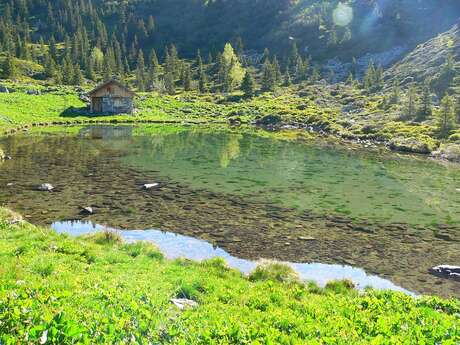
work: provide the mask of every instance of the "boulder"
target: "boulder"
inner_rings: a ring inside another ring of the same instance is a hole
[[[186,299],[171,299],[171,301],[175,306],[181,310],[189,309],[190,308],[194,308],[198,306],[198,303],[192,300]]]
[[[1,85],[0,86],[0,93],[10,93],[9,89],[5,86]]]
[[[40,91],[35,89],[30,89],[32,90],[28,90],[27,89],[26,94],[31,95],[40,95],[41,93]]]
[[[428,271],[432,274],[442,278],[452,279],[458,281],[460,281],[460,266],[441,265],[439,266],[434,267]]]
[[[54,190],[54,186],[48,183],[43,183],[45,184],[42,184],[36,187],[37,190],[40,191],[49,191],[49,192],[53,190]]]

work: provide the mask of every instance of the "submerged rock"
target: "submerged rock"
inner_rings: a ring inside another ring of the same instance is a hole
[[[94,211],[92,207],[81,207],[81,212],[79,213],[86,215],[90,215],[94,214]]]
[[[151,184],[144,184],[142,188],[145,190],[148,190],[159,187],[159,183],[153,183]]]
[[[46,184],[42,184],[36,187],[38,188],[35,188],[39,191],[50,191],[54,190],[54,186],[48,183],[44,183]]]
[[[313,237],[301,236],[298,239],[301,241],[314,241],[317,239]]]
[[[460,266],[440,265],[430,269],[430,273],[439,277],[444,278],[453,279],[459,281],[460,281]]]

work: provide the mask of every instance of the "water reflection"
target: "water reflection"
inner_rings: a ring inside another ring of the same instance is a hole
[[[215,247],[209,243],[195,238],[157,230],[145,230],[141,231],[129,230],[120,230],[108,228],[91,222],[77,221],[66,221],[62,222],[54,222],[51,227],[59,233],[66,233],[74,236],[78,236],[106,230],[117,231],[127,242],[142,241],[149,241],[155,243],[168,259],[184,258],[199,261],[218,257],[224,259],[230,267],[237,269],[246,274],[253,270],[257,266],[256,262],[251,261],[238,258],[231,255],[219,247]],[[287,263],[297,271],[302,280],[315,281],[318,285],[323,286],[329,281],[336,280],[349,279],[354,282],[360,290],[368,286],[376,289],[401,291],[408,294],[414,295],[407,290],[395,285],[391,281],[383,279],[377,276],[369,275],[362,269],[349,266],[321,264],[319,263],[305,264],[299,263]]]

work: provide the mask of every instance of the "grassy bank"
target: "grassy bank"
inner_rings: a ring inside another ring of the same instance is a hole
[[[298,344],[302,343],[355,344],[376,343],[457,344],[460,340],[460,302],[455,300],[449,301],[433,298],[413,298],[400,293],[368,291],[359,293],[344,282],[332,282],[325,289],[296,281],[292,273],[282,266],[263,267],[246,279],[237,271],[227,269],[222,261],[215,260],[198,263],[182,260],[168,261],[150,244],[125,244],[116,236],[95,236],[87,238],[72,238],[56,234],[50,230],[17,221],[20,217],[1,209],[0,227],[0,344],[35,343],[45,340],[47,344],[101,343],[224,344]],[[175,297],[193,299],[199,306],[182,312],[169,301]]]

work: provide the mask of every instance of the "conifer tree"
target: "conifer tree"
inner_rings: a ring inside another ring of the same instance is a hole
[[[251,98],[254,97],[256,88],[256,84],[254,79],[252,75],[249,71],[246,71],[244,78],[241,85],[241,89],[244,93],[245,97]]]
[[[428,84],[426,82],[422,90],[421,103],[421,107],[419,111],[419,113],[417,117],[417,121],[423,121],[430,117],[432,114],[432,101],[430,89]]]
[[[166,92],[170,95],[175,95],[176,91],[175,86],[175,79],[173,74],[171,71],[167,71],[165,75],[165,79],[164,80]]]
[[[103,73],[104,81],[108,81],[112,79],[113,75],[113,70],[112,72],[111,66],[109,60],[110,59],[104,58]]]
[[[201,51],[198,49],[196,57],[196,65],[198,69],[199,74],[200,72],[203,68],[203,60],[201,55]]]
[[[282,75],[280,66],[278,60],[276,56],[274,56],[272,64],[274,70],[276,83],[279,83],[281,80],[282,82]]]
[[[454,125],[455,118],[453,101],[451,96],[447,95],[442,99],[439,110],[437,112],[437,124],[440,137],[444,137],[448,136],[453,129],[455,124]]]
[[[348,85],[353,85],[354,80],[353,76],[354,75],[350,72],[345,82]]]
[[[17,74],[16,65],[14,61],[14,58],[9,54],[8,54],[5,59],[2,66],[2,77],[5,79],[11,79],[15,78]]]
[[[199,90],[201,93],[205,93],[208,92],[208,79],[206,73],[204,69],[200,69],[202,70],[199,73]]]
[[[56,64],[53,59],[51,55],[48,53],[47,55],[46,53],[45,60],[44,73],[46,78],[52,78],[55,76],[56,70]]]
[[[227,43],[225,46],[219,62],[219,78],[222,79],[223,85],[222,89],[226,92],[230,92],[234,89],[239,87],[244,77],[244,70],[230,43]]]
[[[141,92],[145,91],[145,63],[143,54],[142,50],[140,50],[138,55],[136,73],[136,83],[138,88]]]
[[[311,75],[311,78],[310,78],[312,82],[316,82],[320,80],[321,79],[321,75],[319,70],[318,67],[314,67]]]
[[[284,80],[284,84],[282,84],[286,87],[288,87],[292,85],[292,82],[291,77],[288,69],[285,73]]]
[[[153,48],[150,53],[149,58],[149,68],[152,68],[157,69],[159,65],[159,63],[157,55],[156,50]]]
[[[182,83],[185,91],[191,91],[192,89],[192,74],[191,69],[189,65],[186,65],[183,70]]]
[[[395,82],[392,88],[392,90],[389,101],[390,104],[399,104],[401,96],[400,97],[401,91],[398,84]]]
[[[270,52],[268,48],[265,48],[263,54],[262,61],[264,64],[268,61],[269,63],[270,59]]]
[[[367,92],[371,92],[375,85],[376,77],[376,70],[373,62],[371,61],[369,64],[363,80],[363,86],[364,88]]]
[[[82,85],[84,80],[84,78],[80,68],[80,65],[78,64],[77,63],[74,67],[74,74],[73,85]]]
[[[410,120],[414,118],[416,115],[418,101],[417,92],[417,91],[414,85],[410,86],[408,91],[407,96],[406,106],[404,110],[404,119]]]
[[[290,46],[289,52],[288,54],[287,65],[289,65],[294,66],[296,63],[298,59],[299,55],[299,53],[296,42],[294,41],[293,41]]]
[[[236,40],[235,47],[236,54],[238,55],[239,59],[243,58],[244,52],[244,44],[242,39],[239,35]]]
[[[72,63],[70,55],[69,55],[65,57],[62,71],[63,83],[67,85],[71,85],[74,83],[75,77],[75,68],[73,64]]]
[[[457,95],[455,102],[455,109],[456,121],[459,125],[460,123],[460,96]]]
[[[276,87],[276,74],[272,64],[271,64],[269,60],[264,64],[263,68],[262,83],[262,91],[266,92],[269,91],[274,91]]]

